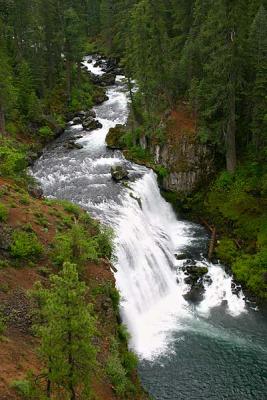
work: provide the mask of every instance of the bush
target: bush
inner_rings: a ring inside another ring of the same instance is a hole
[[[53,258],[56,265],[60,266],[64,264],[64,262],[72,262],[77,264],[82,267],[86,261],[97,261],[99,257],[99,249],[97,241],[94,237],[90,237],[82,226],[76,224],[70,231],[65,234],[60,234],[56,236],[55,243]]]
[[[0,222],[5,222],[7,220],[8,216],[8,210],[6,206],[4,204],[0,203]]]
[[[218,258],[229,265],[230,264],[235,260],[238,255],[238,251],[234,242],[234,241],[228,238],[222,238],[219,242],[216,251]]]
[[[111,228],[101,227],[101,231],[100,232],[97,236],[97,241],[100,253],[102,257],[110,259],[112,255],[114,248],[113,240],[114,238],[114,233],[112,229]]]
[[[6,319],[3,315],[1,309],[0,311],[0,336],[2,336],[3,335],[6,328]]]
[[[63,206],[64,210],[70,213],[76,215],[74,216],[79,216],[81,212],[81,208],[77,205],[70,202],[66,200],[63,200],[58,203]]]
[[[16,258],[23,259],[27,258],[36,257],[43,253],[43,247],[34,233],[31,233],[23,231],[15,231],[13,234],[12,242],[11,247],[11,255]]]
[[[53,136],[53,132],[51,128],[48,126],[44,126],[39,129],[38,133],[41,137],[45,139],[50,138]]]
[[[118,336],[121,342],[126,343],[127,343],[130,338],[130,335],[127,328],[124,324],[120,324],[118,328]]]
[[[120,360],[118,354],[112,354],[108,359],[107,363],[106,368],[107,373],[111,381],[115,388],[117,395],[122,396],[126,394],[128,387],[129,381],[126,376],[126,371],[122,365]]]
[[[26,157],[26,153],[21,150],[16,148],[15,146],[14,148],[10,142],[9,144],[4,146],[0,146],[0,175],[7,177],[19,177],[17,176],[22,174],[20,173],[26,168],[27,164]]]
[[[27,380],[16,380],[12,382],[11,387],[16,390],[17,393],[27,399],[31,396],[32,392],[32,390],[31,383]]]

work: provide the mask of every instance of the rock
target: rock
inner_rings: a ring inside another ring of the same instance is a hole
[[[94,104],[99,105],[103,103],[108,100],[109,100],[109,97],[104,93],[98,93],[100,94],[96,94],[93,99],[94,103]]]
[[[84,147],[80,144],[74,142],[74,141],[70,141],[65,144],[64,145],[65,148],[69,150],[80,149],[81,149]]]
[[[187,259],[187,257],[188,255],[184,253],[179,253],[181,254],[175,254],[175,258],[178,260],[183,260]]]
[[[80,118],[81,120],[80,124],[81,123],[83,122],[81,121],[90,117],[95,118],[96,116],[96,114],[94,110],[90,110],[86,111],[80,111],[76,112],[74,116],[76,117],[74,118]]]
[[[78,125],[82,123],[82,121],[81,117],[77,116],[78,117],[73,118],[73,125]]]
[[[106,73],[103,75],[99,77],[101,78],[99,84],[102,86],[111,86],[115,84],[116,79],[116,75],[112,73]]]
[[[88,117],[88,118],[84,120],[82,124],[84,129],[88,131],[94,130],[102,128],[103,125],[97,120],[91,117]]]
[[[111,172],[112,178],[116,181],[120,181],[128,178],[128,172],[126,168],[124,166],[120,165],[115,165],[111,167]]]
[[[42,199],[43,197],[43,191],[41,187],[37,185],[29,185],[28,188],[28,193],[33,197],[37,199]]]
[[[186,299],[184,300],[186,300],[193,303],[198,303],[202,301],[203,299],[204,294],[205,290],[203,284],[201,283],[199,284],[195,284],[189,291],[189,292],[182,296]]]
[[[213,281],[212,282],[212,278],[208,275],[206,276],[204,276],[203,282],[209,285],[211,285]]]
[[[123,149],[123,144],[122,146],[121,140],[122,136],[126,133],[125,128],[123,125],[117,125],[113,128],[110,128],[110,129],[106,138],[106,142],[108,147],[112,149]]]

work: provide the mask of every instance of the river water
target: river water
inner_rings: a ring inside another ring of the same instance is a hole
[[[109,128],[127,121],[129,105],[126,83],[123,76],[117,76],[116,84],[107,89],[108,101],[94,108],[103,128],[92,132],[85,132],[81,125],[69,126],[63,135],[46,148],[43,155],[34,165],[32,173],[41,184],[47,197],[69,200],[80,205],[104,223],[113,226],[116,236],[115,262],[118,271],[115,275],[117,286],[121,293],[121,315],[131,334],[130,346],[139,356],[139,373],[144,386],[155,400],[199,400],[204,399],[225,400],[249,399],[267,400],[267,327],[266,316],[244,297],[242,291],[237,294],[232,293],[232,279],[221,264],[210,264],[204,257],[208,240],[205,230],[200,226],[178,219],[171,207],[161,196],[155,175],[151,170],[125,160],[121,152],[107,149],[105,139]],[[175,254],[185,254],[199,266],[208,266],[211,281],[205,283],[205,292],[203,300],[197,304],[188,303],[183,296],[188,290],[181,267],[187,260],[177,260]],[[127,185],[116,183],[111,178],[110,169],[113,164],[124,164],[129,172],[129,181]],[[84,148],[80,150],[66,150],[64,143],[72,137]],[[98,67],[94,67],[89,56],[83,63],[92,73],[100,75],[104,72]]]

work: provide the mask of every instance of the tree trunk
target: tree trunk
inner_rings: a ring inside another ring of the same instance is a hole
[[[69,380],[70,378],[69,387],[70,390],[71,396],[70,400],[76,400],[76,395],[75,390],[73,386],[73,359],[71,351],[72,339],[72,334],[70,330],[68,333],[68,342],[70,350],[69,349],[68,362],[70,367]]]
[[[71,73],[72,65],[71,61],[67,60],[66,63],[66,73],[67,83],[66,81],[67,87],[67,100],[69,104],[71,100]]]
[[[4,136],[6,132],[5,129],[5,117],[4,110],[2,106],[0,106],[0,133],[3,137]]]
[[[236,137],[235,139],[236,131],[236,111],[235,98],[234,89],[231,90],[233,91],[231,94],[229,99],[230,113],[228,121],[225,140],[226,142],[226,160],[227,170],[231,173],[235,171],[236,167]]]

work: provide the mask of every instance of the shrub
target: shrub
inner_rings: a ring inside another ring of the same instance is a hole
[[[1,337],[4,333],[6,326],[6,319],[3,315],[2,311],[0,309],[0,335]]]
[[[113,240],[114,238],[114,233],[112,229],[106,227],[102,227],[100,232],[97,236],[97,241],[99,248],[99,249],[101,256],[110,259],[112,255],[114,248]]]
[[[123,359],[122,363],[127,372],[128,376],[129,375],[137,368],[138,363],[138,359],[136,355],[132,352],[130,351],[126,351],[123,355]]]
[[[120,324],[118,328],[118,336],[120,340],[121,341],[125,343],[127,343],[130,338],[130,335],[127,328],[124,324]]]
[[[4,146],[0,146],[0,174],[3,176],[12,177],[16,177],[21,174],[22,171],[26,168],[27,164],[26,157],[26,153],[21,150],[14,147],[13,147],[11,143],[8,143],[10,144]]]
[[[128,380],[126,376],[126,371],[122,365],[120,360],[118,354],[112,354],[108,359],[107,363],[106,368],[107,373],[111,381],[115,388],[116,393],[120,396],[124,396],[127,391],[128,384]]]
[[[22,231],[15,231],[13,234],[13,240],[11,246],[11,255],[16,258],[22,259],[30,257],[36,257],[43,253],[43,247],[41,243],[39,241],[36,235],[33,233]]]
[[[55,243],[53,258],[56,265],[61,266],[65,262],[74,262],[80,266],[84,265],[85,261],[97,261],[99,257],[99,249],[98,244],[95,238],[90,237],[82,226],[75,224],[70,231],[65,234],[60,234],[56,236]]]
[[[222,238],[219,242],[219,243],[216,249],[216,253],[219,259],[220,259],[228,264],[231,264],[235,259],[238,255],[238,252],[235,244],[233,240],[226,238]]]
[[[31,394],[31,385],[29,381],[25,380],[16,380],[12,382],[11,387],[17,391],[17,393],[25,397],[26,396],[30,396]]]
[[[0,203],[0,222],[5,222],[7,220],[8,214],[8,210],[7,208],[4,204]]]
[[[44,126],[39,129],[38,133],[41,137],[45,139],[47,138],[51,138],[53,136],[53,132],[51,128],[48,126]]]
[[[74,216],[79,216],[81,212],[81,208],[77,205],[65,200],[63,200],[58,203],[63,206],[64,210],[70,213],[76,215]]]

